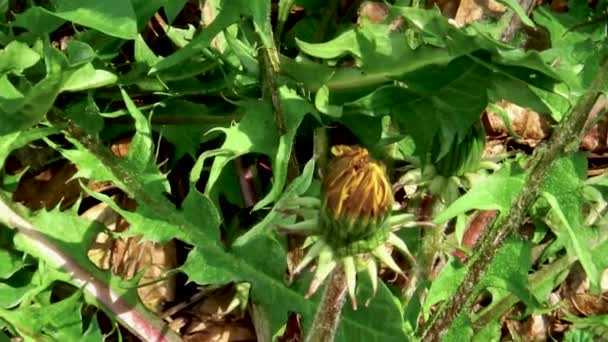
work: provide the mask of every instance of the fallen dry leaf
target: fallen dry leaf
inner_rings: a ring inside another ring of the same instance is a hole
[[[127,279],[131,279],[140,272],[145,272],[139,281],[138,294],[143,304],[152,311],[159,312],[164,304],[174,300],[175,294],[175,278],[171,276],[164,278],[167,272],[177,267],[176,254],[176,245],[171,241],[164,244],[155,243],[148,241],[141,241],[140,237],[121,238],[116,239],[105,233],[100,233],[90,247],[87,254],[90,260],[101,269],[111,269],[115,275],[119,275]],[[82,216],[102,223],[111,231],[121,232],[128,229],[128,223],[104,203],[100,203],[85,212]]]
[[[256,337],[251,328],[246,327],[239,323],[235,323],[217,322],[219,323],[205,324],[198,325],[199,331],[192,333],[185,334],[182,339],[187,342],[233,342],[256,341]]]
[[[81,193],[81,189],[78,180],[71,180],[77,170],[73,164],[65,163],[60,164],[51,164],[39,172],[35,173],[27,173],[22,177],[16,190],[13,195],[14,200],[23,204],[30,209],[37,210],[43,208],[49,210],[54,208],[61,203],[63,208],[72,204],[77,200]]]
[[[493,0],[461,0],[454,19],[458,27],[461,27],[472,22],[491,17],[499,17],[506,11],[506,7]]]
[[[569,302],[570,303],[566,303],[567,311],[574,315],[587,317],[597,315],[604,315],[608,313],[608,300],[602,297],[600,297],[586,293],[578,293],[568,298]]]
[[[361,26],[363,24],[360,18],[365,18],[374,24],[379,24],[383,22],[389,16],[390,12],[389,8],[386,4],[379,2],[368,1],[364,1],[359,7],[358,12],[357,24]],[[398,16],[392,20],[389,24],[389,28],[391,32],[400,31],[405,27],[405,20],[402,16]]]
[[[551,124],[545,116],[514,104],[504,100],[497,103],[506,113],[509,119],[512,132],[521,138],[516,140],[518,143],[534,147],[550,135],[552,128]],[[503,119],[496,113],[490,110],[486,110],[484,117],[484,124],[487,134],[491,136],[509,136],[509,131]]]
[[[437,6],[441,11],[443,15],[449,18],[454,18],[460,6],[461,0],[432,0],[427,2],[427,6],[431,8]]]
[[[234,292],[233,288],[225,288],[225,289],[214,292],[212,296],[208,296],[190,308],[183,311],[182,314],[186,314],[192,318],[190,322],[184,329],[183,337],[185,341],[214,341],[223,342],[252,341],[256,340],[255,332],[249,320],[245,318],[245,313],[238,309],[231,309],[231,304],[234,298]]]

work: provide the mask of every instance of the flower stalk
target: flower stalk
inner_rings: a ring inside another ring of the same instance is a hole
[[[319,305],[311,328],[305,340],[307,342],[315,342],[334,341],[341,313],[342,308],[345,302],[346,296],[346,282],[344,273],[341,267],[334,270],[323,293],[321,301]]]
[[[414,262],[406,244],[394,234],[395,230],[406,227],[412,223],[414,215],[402,214],[391,217],[393,197],[383,164],[371,158],[367,150],[360,147],[338,145],[331,148],[332,158],[325,169],[322,186],[321,199],[302,197],[282,203],[281,212],[296,215],[304,219],[296,223],[280,227],[280,232],[310,235],[305,242],[306,253],[292,272],[290,279],[316,261],[316,269],[305,298],[309,298],[328,280],[311,329],[307,337],[307,341],[333,341],[346,294],[350,297],[353,310],[357,309],[356,287],[358,270],[366,270],[371,282],[373,298],[378,286],[377,259],[399,275],[403,273],[387,249],[387,244],[404,254],[410,263]]]

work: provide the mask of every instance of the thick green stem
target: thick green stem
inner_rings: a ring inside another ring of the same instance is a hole
[[[329,342],[334,341],[337,328],[342,309],[345,302],[346,292],[346,283],[343,268],[338,266],[333,272],[327,284],[310,330],[306,338],[306,342]]]
[[[506,238],[520,227],[526,218],[528,209],[536,200],[540,192],[540,186],[554,160],[564,153],[569,145],[573,142],[580,141],[588,115],[608,80],[608,61],[604,61],[592,84],[567,117],[562,121],[557,130],[552,136],[546,147],[539,149],[529,164],[526,186],[519,194],[505,220],[501,220],[493,224],[482,237],[478,253],[474,255],[469,264],[469,270],[463,281],[454,295],[442,305],[438,312],[429,322],[422,336],[423,341],[439,341],[448,330],[459,313],[469,312],[475,300],[474,289],[494,257],[496,252],[503,244]]]
[[[261,70],[262,91],[264,98],[269,98],[271,102],[273,110],[276,125],[279,135],[283,135],[287,134],[288,130],[284,113],[282,108],[278,77],[281,72],[281,68],[278,51],[274,39],[266,40],[260,34],[260,40],[263,46],[259,53],[259,59]],[[299,175],[299,166],[294,153],[290,152],[290,156],[288,166],[288,172],[287,176],[288,180],[293,179]],[[267,17],[267,24],[270,28],[270,16]]]

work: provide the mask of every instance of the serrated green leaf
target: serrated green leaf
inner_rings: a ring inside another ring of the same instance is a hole
[[[547,5],[538,8],[532,13],[535,22],[545,28],[547,35],[551,42],[551,48],[540,53],[545,61],[554,65],[554,69],[566,82],[569,88],[563,92],[573,103],[581,95],[597,71],[600,63],[595,62],[601,53],[602,45],[607,35],[603,25],[590,25],[574,28],[600,14],[599,6],[594,13],[588,5],[573,1],[569,6],[569,11],[562,13],[553,12]],[[588,70],[583,72],[583,67]]]
[[[362,54],[361,49],[357,41],[357,31],[353,30],[349,30],[341,34],[337,37],[327,42],[319,43],[307,43],[302,41],[297,38],[295,40],[297,45],[302,52],[314,57],[326,59],[334,59],[349,54],[361,58]]]
[[[162,58],[156,55],[149,47],[144,40],[141,34],[135,39],[134,46],[134,57],[136,62],[144,64],[150,67],[154,65],[162,59]]]
[[[92,320],[89,324],[87,331],[82,331],[83,325],[81,312],[82,306],[82,292],[77,292],[66,299],[53,303],[39,303],[25,307],[10,311],[0,309],[0,315],[13,326],[22,337],[35,340],[43,338],[45,336],[54,340],[77,340],[94,341],[94,338],[102,337],[99,327],[96,320]]]
[[[589,238],[590,234],[584,230],[590,229],[581,225],[579,220],[572,222],[573,216],[567,217],[563,210],[569,210],[568,205],[561,202],[551,193],[545,192],[541,195],[547,200],[557,218],[559,226],[566,231],[559,230],[554,232],[562,239],[567,251],[578,258],[589,278],[592,293],[599,293],[600,289],[600,273],[597,268],[596,264],[593,260],[591,252],[588,247]],[[577,223],[580,225],[572,226]]]
[[[328,87],[323,85],[317,92],[315,96],[315,107],[322,113],[333,117],[338,118],[342,116],[342,107],[330,104],[329,96],[330,96]]]
[[[509,211],[513,201],[522,189],[524,185],[525,175],[524,171],[515,163],[506,161],[498,171],[476,184],[464,195],[452,203],[448,208],[437,215],[434,219],[435,222],[442,223],[460,214],[472,209],[489,210],[499,210],[502,216]]]
[[[201,250],[192,250],[188,260],[182,269],[197,283],[210,283],[230,281],[248,281],[251,285],[252,302],[262,306],[269,322],[271,331],[275,332],[284,324],[289,311],[297,312],[303,315],[304,331],[307,331],[318,305],[319,295],[310,300],[303,299],[308,282],[298,282],[295,287],[289,287],[284,276],[286,251],[275,239],[265,234],[258,234],[244,244],[234,248],[233,254],[238,257],[233,265],[226,265],[205,256]],[[381,284],[371,306],[354,311],[345,307],[335,341],[369,340],[402,341],[405,337],[402,330],[401,316],[397,303],[386,287]],[[369,296],[370,292],[369,283],[363,286],[362,296]],[[229,277],[218,271],[233,270]],[[388,323],[383,317],[395,317]],[[264,250],[264,257],[260,258],[260,250]],[[361,283],[368,283],[363,276]]]
[[[185,62],[197,54],[201,54],[202,50],[210,44],[212,39],[229,26],[238,21],[243,10],[247,8],[247,4],[243,4],[239,1],[223,1],[224,5],[215,18],[200,34],[193,39],[185,46],[156,64],[150,71],[151,74],[174,66]]]
[[[234,242],[233,246],[240,246],[246,244],[248,240],[259,234],[266,235],[276,228],[272,224],[276,224],[279,219],[280,215],[278,211],[282,201],[293,199],[304,194],[310,187],[313,179],[315,167],[315,162],[313,158],[307,162],[301,175],[294,179],[285,190],[271,211],[258,223],[247,232],[241,236]]]
[[[0,169],[3,169],[6,160],[12,151],[26,145],[30,142],[58,132],[58,130],[54,128],[33,128],[35,129],[24,130],[11,133],[4,135],[0,135]]]
[[[60,74],[51,74],[39,82],[22,98],[15,100],[7,100],[0,99],[0,119],[3,123],[0,127],[0,135],[21,130],[26,129],[39,122],[46,114],[51,107],[60,91],[60,88],[63,80]]]
[[[8,250],[4,249],[0,249],[0,279],[5,279],[9,278],[16,272],[21,269],[25,265],[23,256],[19,255],[13,251]]]
[[[459,285],[466,275],[467,269],[454,259],[451,259],[446,265],[436,279],[432,282],[428,293],[422,306],[422,311],[426,319],[430,312],[430,308],[437,303],[449,299],[456,291]]]
[[[14,274],[8,279],[0,281],[0,309],[10,309],[20,304],[30,291],[36,288],[36,284],[32,282],[33,271],[26,269],[22,269]],[[1,314],[0,318],[2,318]]]
[[[217,150],[207,183],[205,192],[209,194],[213,192],[223,168],[233,159],[248,153],[262,153],[273,159],[273,184],[269,193],[255,205],[254,210],[259,209],[276,200],[282,191],[286,181],[287,169],[293,142],[297,129],[307,113],[315,113],[312,105],[299,96],[292,90],[282,86],[279,91],[281,98],[282,110],[284,115],[287,133],[281,136],[278,135],[273,113],[269,102],[256,100],[245,102],[241,105],[248,111],[238,124],[228,128],[217,128],[213,131],[221,131],[226,135],[226,139],[221,147]],[[193,170],[194,182],[198,177],[198,171],[211,152],[200,155]]]
[[[501,322],[498,320],[491,322],[483,327],[480,331],[475,334],[472,341],[476,342],[499,341],[501,337]]]
[[[530,292],[528,284],[528,271],[531,267],[531,252],[532,246],[530,242],[513,238],[506,241],[503,245],[497,252],[490,265],[477,286],[478,290],[489,287],[493,287],[506,290],[514,294],[531,308],[540,307],[532,293]]]

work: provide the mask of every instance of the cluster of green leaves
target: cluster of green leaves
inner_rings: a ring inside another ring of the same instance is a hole
[[[202,28],[180,21],[180,13],[188,9],[186,0],[60,0],[32,1],[18,11],[0,0],[0,9],[5,15],[0,31],[0,168],[12,151],[40,138],[79,169],[76,177],[112,183],[138,202],[136,211],[125,211],[105,194],[87,191],[124,217],[131,229],[121,235],[138,235],[155,243],[177,239],[193,247],[180,271],[196,284],[250,283],[260,334],[268,338],[281,332],[289,312],[301,313],[306,331],[317,306],[318,296],[305,300],[306,278],[289,285],[285,280],[287,242],[274,234],[273,226],[291,221],[268,207],[305,193],[313,180],[315,164],[310,160],[291,183],[287,176],[297,134],[307,135],[306,116],[318,126],[338,122],[349,128],[373,152],[409,135],[419,156],[425,155],[435,141],[442,147],[438,159],[466,134],[490,101],[505,99],[561,119],[590,83],[598,64],[605,33],[595,25],[568,33],[570,27],[594,14],[585,6],[573,3],[570,13],[558,15],[541,6],[532,18],[550,32],[552,48],[541,52],[518,49],[498,41],[491,33],[497,24],[475,24],[463,29],[456,28],[436,9],[426,10],[410,7],[398,0],[385,23],[333,24],[338,34],[317,36],[310,27],[329,27],[325,14],[334,13],[335,2],[301,1],[296,2],[315,15],[301,21],[283,34],[272,30],[270,1],[209,0],[205,6],[211,17]],[[44,335],[57,339],[83,335],[97,341],[101,333],[94,319],[82,314],[83,296],[79,290],[59,301],[50,300],[59,283],[74,282],[20,233],[1,228],[2,241],[16,241],[0,245],[0,326],[11,333],[34,338]],[[586,161],[579,156],[567,156],[558,162],[544,189],[544,198],[532,212],[558,237],[544,257],[549,260],[561,248],[581,263],[597,290],[600,271],[606,267],[595,255],[606,247],[587,248],[596,233],[584,225],[582,188]],[[371,306],[354,311],[345,308],[337,337],[339,341],[364,340],[402,341],[416,329],[419,315],[429,316],[429,307],[453,294],[453,284],[467,269],[453,263],[433,284],[424,304],[405,306],[387,286],[381,285]],[[138,299],[115,276],[97,269],[85,255],[99,227],[78,217],[78,204],[70,210],[35,213],[22,212],[53,244],[134,304]],[[272,183],[254,208],[265,217],[227,246],[220,233],[230,219],[219,205],[221,197],[238,206],[244,206],[232,160],[252,153],[266,156],[272,163]],[[551,288],[545,278],[532,285],[527,270],[531,267],[530,244],[515,240],[504,247],[480,286],[492,288],[493,305],[514,294],[532,308],[540,308]],[[497,209],[506,214],[514,196],[523,186],[523,172],[518,161],[512,161],[461,198],[436,219],[440,223],[471,209]],[[171,164],[184,156],[197,159],[190,173],[190,190],[178,209],[164,194],[173,192],[169,182],[156,163],[155,137],[164,137],[174,148]],[[285,55],[278,54],[280,74],[270,73],[276,88],[260,82],[269,66],[259,62],[263,53],[274,54],[278,43],[285,45]],[[134,134],[126,158],[115,157],[103,143],[128,131]],[[163,42],[155,41],[146,28],[153,15],[161,9],[165,19],[157,22]],[[16,177],[3,177],[1,201],[9,202]],[[484,334],[497,334],[498,316]],[[285,134],[276,125],[277,114],[285,121]],[[397,29],[389,23],[400,16],[405,22]],[[477,318],[463,317],[467,331]],[[279,21],[284,23],[290,11],[279,11]],[[370,292],[369,284],[363,283],[359,291]],[[392,121],[391,130],[386,130],[386,117]],[[168,51],[159,48],[163,43],[173,47]],[[42,320],[28,320],[38,312]],[[280,0],[279,8],[291,2]],[[546,230],[534,238],[539,242]],[[126,127],[118,121],[134,123]]]

